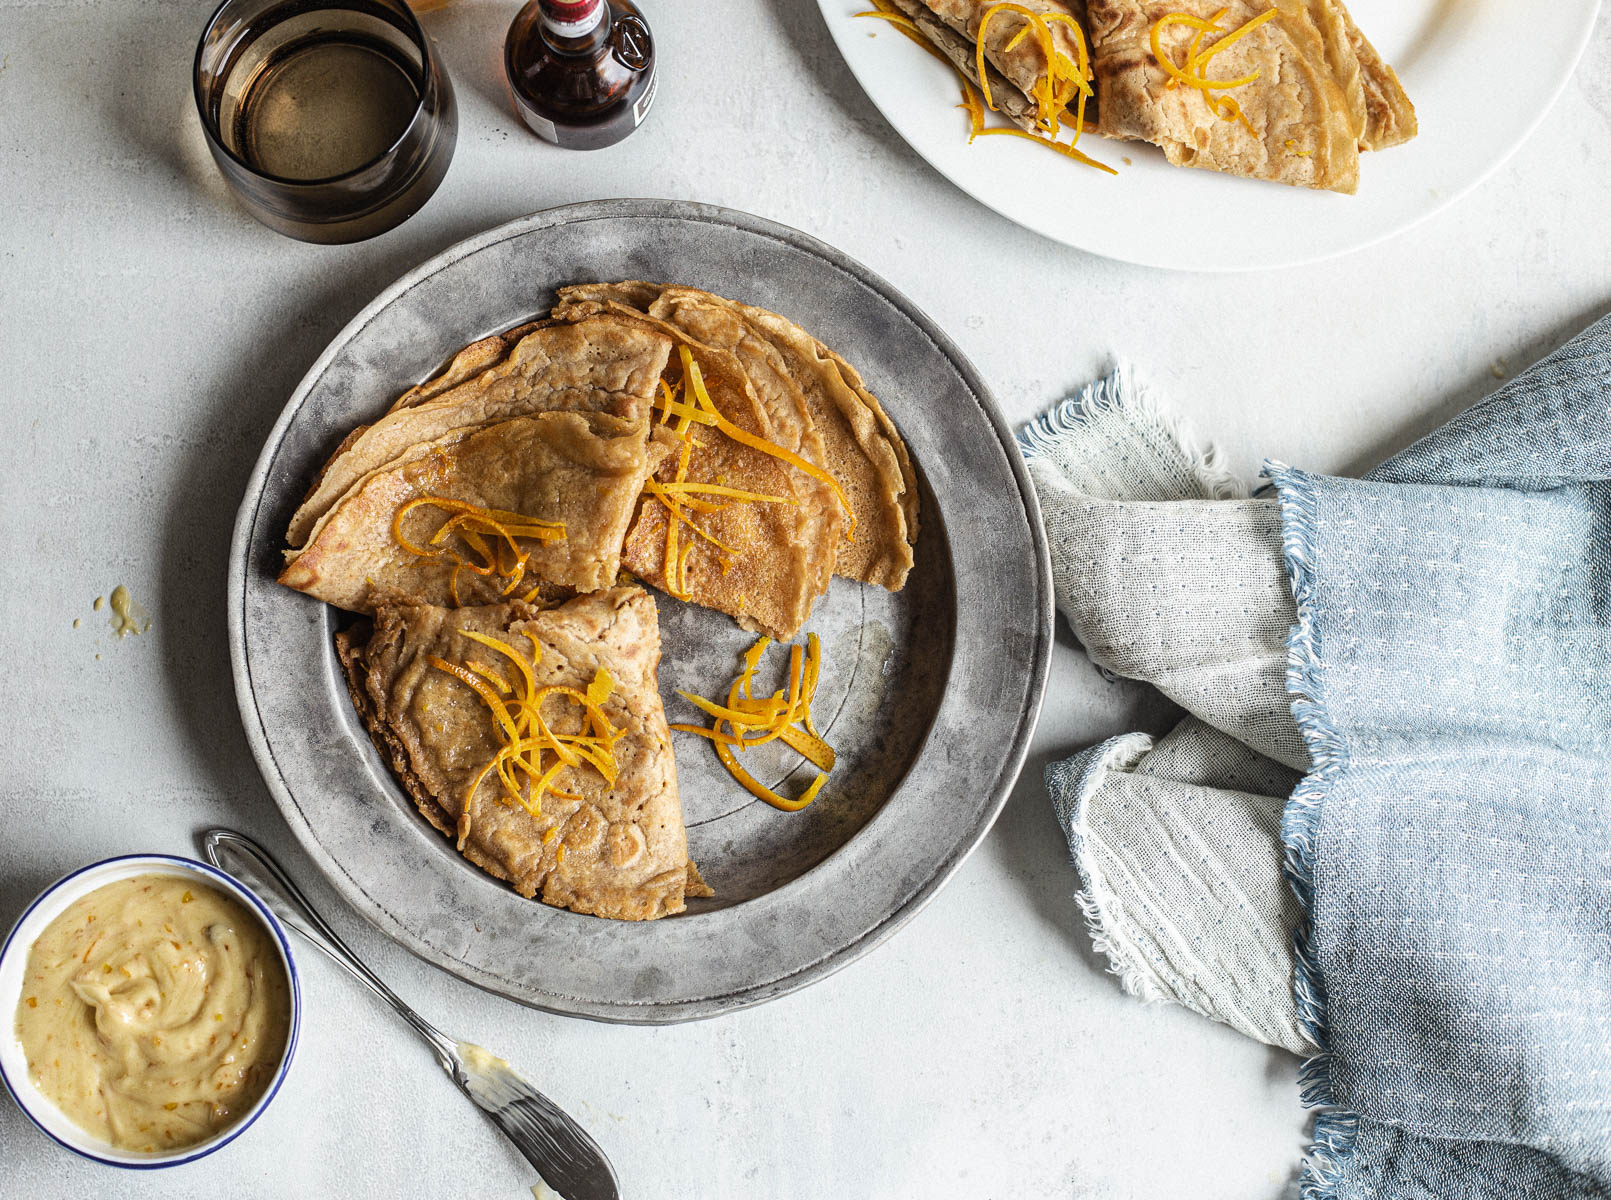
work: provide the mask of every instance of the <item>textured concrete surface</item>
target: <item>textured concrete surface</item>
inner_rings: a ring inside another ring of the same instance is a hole
[[[50,879],[93,858],[139,849],[186,850],[197,827],[225,821],[268,841],[400,992],[449,1028],[496,1048],[597,1131],[635,1198],[980,1196],[1277,1200],[1298,1162],[1305,1121],[1294,1096],[1295,1061],[1182,1012],[1124,998],[1094,959],[1069,899],[1075,885],[1037,774],[1048,759],[1117,729],[1162,727],[1169,715],[1134,688],[1103,682],[1071,647],[1060,649],[1035,753],[1000,825],[940,898],[887,946],[823,984],[769,1006],[711,1023],[655,1030],[607,1027],[537,1015],[453,982],[385,943],[317,886],[257,778],[233,708],[221,609],[233,508],[262,438],[296,381],[331,336],[379,289],[420,260],[472,232],[556,202],[655,194],[744,208],[819,235],[882,273],[948,328],[1020,420],[1122,354],[1131,357],[1249,472],[1266,453],[1321,470],[1357,470],[1466,405],[1495,381],[1611,308],[1611,22],[1603,21],[1579,75],[1531,143],[1473,197],[1409,235],[1330,265],[1242,278],[1180,276],[1096,260],[1017,230],[949,187],[890,133],[839,63],[810,0],[661,0],[651,5],[667,68],[652,120],[623,146],[585,158],[531,140],[505,111],[496,50],[515,3],[460,0],[428,18],[458,87],[464,114],[457,159],[438,196],[409,224],[369,244],[335,249],[301,246],[259,228],[230,203],[198,142],[187,68],[208,3],[0,0],[0,366],[11,449],[0,482],[0,592],[5,604],[0,700],[0,925]],[[265,1120],[220,1156],[159,1176],[116,1176],[67,1158],[0,1103],[0,1191],[9,1196],[522,1196],[533,1174],[454,1093],[424,1050],[338,971],[305,953],[308,1014],[295,1074]],[[118,642],[90,602],[121,582],[153,613],[150,633]]]

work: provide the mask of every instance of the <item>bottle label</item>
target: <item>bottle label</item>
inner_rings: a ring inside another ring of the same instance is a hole
[[[520,116],[526,125],[541,138],[556,144],[562,144],[558,130],[552,121],[538,113],[517,94],[513,97]]]
[[[640,124],[648,112],[655,96],[658,79],[657,72],[651,75],[647,88],[634,106],[634,126]]]
[[[565,38],[576,38],[592,32],[602,22],[605,12],[604,0],[541,0],[540,8],[544,26],[557,36]]]

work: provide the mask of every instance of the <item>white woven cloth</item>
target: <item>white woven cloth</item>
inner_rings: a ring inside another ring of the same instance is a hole
[[[1127,991],[1147,999],[1177,1002],[1261,1041],[1305,1054],[1314,1048],[1299,1029],[1292,992],[1292,933],[1299,911],[1281,872],[1280,818],[1285,799],[1310,761],[1290,710],[1285,684],[1286,638],[1297,616],[1281,558],[1280,516],[1274,499],[1246,498],[1247,491],[1122,369],[1065,402],[1024,430],[1020,439],[1041,502],[1049,539],[1058,605],[1095,664],[1113,673],[1152,684],[1193,715],[1156,743],[1143,733],[1117,738],[1048,769],[1048,785],[1085,887],[1077,898],[1096,944]]]

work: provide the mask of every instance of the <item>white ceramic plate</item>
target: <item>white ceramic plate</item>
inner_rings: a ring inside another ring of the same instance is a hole
[[[1600,0],[1352,0],[1349,11],[1397,73],[1419,113],[1420,136],[1406,145],[1363,156],[1359,194],[1349,197],[1168,166],[1161,152],[1142,143],[1105,141],[1087,134],[1080,147],[1119,169],[1116,179],[1015,138],[985,138],[968,145],[955,74],[883,21],[853,16],[870,7],[866,0],[817,0],[829,29],[849,67],[876,106],[914,149],[961,189],[1015,222],[1050,238],[1103,256],[1147,265],[1205,271],[1235,271],[1294,265],[1340,255],[1399,233],[1465,195],[1506,160],[1543,118],[1570,77],[1593,28]]]

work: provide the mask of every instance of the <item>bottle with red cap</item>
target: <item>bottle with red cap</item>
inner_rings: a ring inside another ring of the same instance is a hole
[[[650,29],[633,0],[529,0],[512,22],[505,43],[505,67],[515,107],[525,124],[544,139],[570,149],[598,149],[614,144],[632,133],[648,114],[655,92],[655,49]]]

